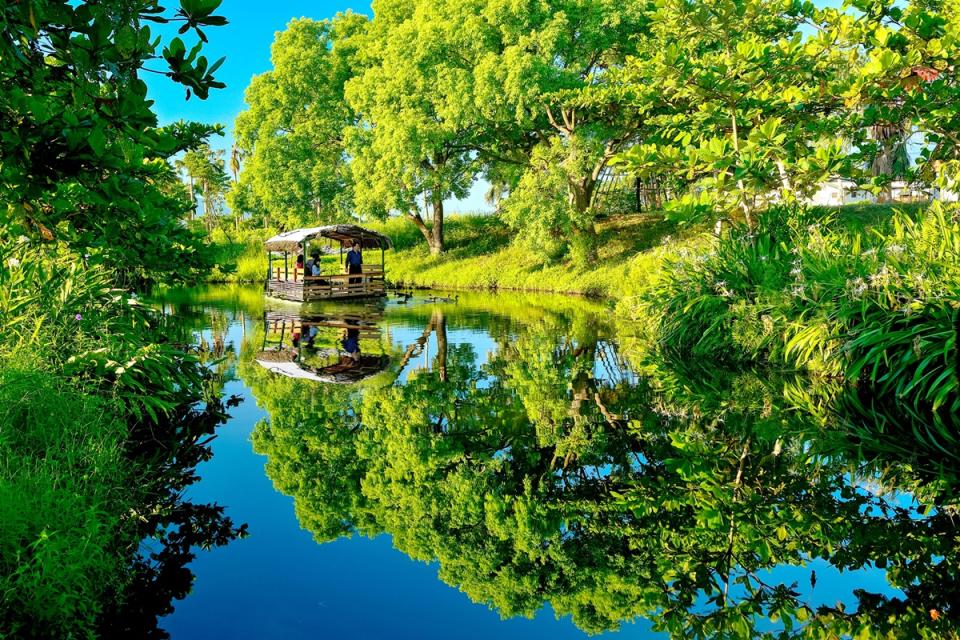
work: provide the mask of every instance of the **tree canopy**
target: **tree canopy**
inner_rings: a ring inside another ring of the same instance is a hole
[[[952,151],[957,134],[951,110],[957,18],[952,8],[919,1],[900,6],[889,0],[852,0],[839,8],[819,8],[814,3],[741,0],[692,3],[671,0],[652,4],[575,0],[377,0],[370,21],[341,17],[314,28],[297,73],[280,53],[293,45],[306,23],[294,23],[275,43],[275,70],[255,79],[248,93],[251,109],[237,122],[251,150],[263,125],[262,152],[249,159],[238,195],[251,210],[262,208],[270,193],[279,194],[268,208],[314,217],[328,215],[303,205],[326,187],[344,205],[337,210],[361,217],[406,216],[421,231],[432,254],[443,251],[444,201],[465,196],[478,178],[487,179],[505,220],[517,231],[517,240],[546,262],[568,258],[587,265],[595,258],[595,221],[617,205],[604,191],[621,189],[629,177],[655,187],[668,215],[680,221],[725,220],[753,228],[770,204],[803,202],[824,180],[841,177],[880,195],[898,177],[946,186],[954,173]],[[905,138],[918,133],[926,137],[918,168],[910,165]],[[305,128],[286,121],[292,113],[305,124],[310,104],[327,105],[320,120]],[[282,75],[300,89],[278,89]]]
[[[354,112],[344,99],[344,85],[356,72],[356,53],[349,39],[363,29],[367,19],[357,14],[346,13],[329,20],[294,19],[278,36],[271,49],[272,70],[254,77],[245,94],[247,108],[236,120],[237,147],[244,156],[237,191],[231,202],[233,206],[265,220],[298,226],[342,221],[348,217],[352,206],[352,183],[347,166],[344,139],[345,131],[355,120]]]
[[[176,12],[168,12],[152,0],[129,2],[75,2],[44,0],[39,2],[6,3],[0,13],[3,30],[0,39],[0,198],[5,203],[0,226],[4,238],[23,236],[42,242],[63,241],[96,262],[118,270],[132,283],[165,276],[175,279],[207,264],[198,237],[179,222],[186,205],[168,186],[176,179],[167,161],[177,153],[195,147],[217,128],[188,123],[159,127],[141,75],[146,72],[160,73],[185,86],[187,97],[206,98],[210,90],[224,86],[212,76],[224,61],[209,62],[201,53],[204,27],[226,24],[226,19],[215,14],[219,1],[184,0]],[[152,33],[150,23],[182,22],[181,34],[193,30],[201,40],[190,50],[179,36],[164,43]],[[151,68],[153,59],[162,61],[166,69]]]

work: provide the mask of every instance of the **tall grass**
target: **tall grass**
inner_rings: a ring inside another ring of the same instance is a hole
[[[274,230],[254,229],[244,229],[228,234],[219,228],[214,230],[209,240],[214,250],[216,266],[207,276],[206,280],[212,282],[262,282],[268,267],[268,261],[263,248],[263,242],[274,234]]]
[[[194,405],[203,399],[207,376],[194,357],[166,343],[158,329],[159,318],[132,296],[111,287],[112,275],[99,269],[86,269],[78,257],[17,244],[0,243],[0,631],[19,637],[55,638],[94,637],[109,613],[123,609],[141,540],[162,530],[169,539],[178,522],[181,531],[203,530],[229,537],[232,525],[219,514],[192,508],[177,516],[181,488],[193,480],[191,471],[180,469],[206,454],[203,445],[196,446],[201,433],[209,434],[221,418],[216,406],[209,416],[194,415]]]
[[[960,310],[960,227],[957,210],[937,203],[922,211],[896,212],[890,218],[852,231],[827,212],[782,208],[771,210],[756,233],[734,232],[725,237],[706,255],[685,257],[672,263],[641,305],[655,325],[653,333],[658,348],[673,356],[739,364],[769,364],[843,378],[857,389],[837,409],[836,420],[868,426],[867,430],[896,434],[939,455],[956,457],[960,425],[960,382],[958,378],[957,332]]]
[[[94,627],[108,593],[124,591],[124,556],[119,553],[118,526],[126,518],[129,507],[120,488],[128,484],[132,477],[123,463],[122,444],[127,429],[114,403],[80,392],[55,378],[42,362],[26,360],[0,362],[0,562],[0,627],[17,637],[84,637]]]

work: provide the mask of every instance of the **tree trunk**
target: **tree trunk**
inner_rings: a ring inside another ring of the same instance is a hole
[[[431,233],[431,238],[429,241],[431,254],[436,255],[441,253],[444,249],[443,242],[444,209],[442,199],[435,194],[432,202],[433,218]]]
[[[196,199],[195,187],[193,178],[191,175],[189,178],[190,204],[189,215],[189,220],[193,221],[197,206]]]
[[[211,213],[211,199],[209,185],[204,181],[203,189],[204,211],[205,224],[208,235],[212,232],[213,227]]]
[[[442,199],[434,197],[432,204],[432,223],[430,227],[427,226],[419,211],[413,211],[406,214],[420,231],[429,246],[431,255],[439,255],[443,250],[443,224],[444,212]],[[425,207],[427,206],[426,197],[425,198]]]
[[[419,211],[408,212],[408,216],[421,233],[429,245],[431,241],[431,230],[426,225]]]
[[[436,361],[440,382],[447,382],[448,378],[447,367],[447,335],[445,317],[442,311],[438,309],[433,309],[431,322],[436,333],[438,352]]]
[[[592,215],[585,225],[581,227],[579,223],[591,206],[596,184],[596,180],[591,177],[586,177],[578,182],[571,182],[568,187],[570,205],[577,213],[578,223],[575,227],[575,235],[587,238],[589,247],[586,257],[588,263],[594,263],[597,259],[597,233]]]

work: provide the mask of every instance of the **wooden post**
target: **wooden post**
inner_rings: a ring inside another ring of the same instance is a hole
[[[267,279],[268,281],[272,280],[273,275],[272,274],[272,256],[273,252],[272,251],[268,251],[268,272]]]
[[[284,279],[289,281],[288,253],[288,251],[284,250]]]

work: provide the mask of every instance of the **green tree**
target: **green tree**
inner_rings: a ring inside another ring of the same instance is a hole
[[[349,37],[365,25],[366,17],[346,12],[331,20],[317,21],[304,18],[291,21],[285,31],[279,32],[271,48],[272,70],[254,77],[245,94],[247,108],[236,120],[237,147],[245,158],[238,185],[239,198],[231,201],[231,207],[260,212],[273,220],[294,226],[347,219],[350,215],[352,187],[344,149],[344,129],[354,122],[356,116],[344,99],[344,83],[356,73],[355,55]]]
[[[187,151],[179,161],[187,175],[194,200],[199,194],[203,207],[204,222],[208,236],[218,224],[219,218],[222,212],[226,194],[230,188],[229,176],[226,172],[222,150],[216,150],[205,144],[196,149]],[[197,209],[194,201],[193,210]]]
[[[613,153],[632,137],[640,119],[620,108],[607,89],[607,69],[621,64],[643,27],[643,10],[633,5],[611,2],[560,1],[511,3],[500,0],[409,2],[386,0],[374,3],[375,18],[358,48],[366,55],[363,75],[348,83],[348,98],[362,119],[352,133],[351,151],[359,209],[380,217],[393,210],[409,217],[423,234],[433,254],[443,250],[443,200],[464,196],[477,175],[482,173],[494,183],[515,187],[533,149],[544,141],[553,149],[569,150],[573,160],[564,164],[570,171],[561,175],[564,205],[573,211],[564,217],[587,222],[566,227],[591,237],[594,227],[589,213],[599,176]],[[535,194],[543,168],[538,166],[521,186]],[[536,212],[522,206],[513,218],[520,225],[535,217]]]
[[[566,251],[564,237],[577,236],[586,261],[594,257],[597,186],[611,158],[638,136],[649,115],[643,110],[629,107],[626,99],[632,88],[621,83],[614,71],[622,67],[630,55],[637,55],[648,35],[648,7],[642,4],[611,1],[560,0],[517,2],[490,0],[484,3],[481,15],[490,22],[500,42],[496,54],[484,56],[475,73],[478,78],[478,98],[488,116],[522,132],[514,137],[522,150],[540,147],[505,205],[513,224],[530,236],[549,236],[559,253]],[[534,204],[541,190],[545,194],[542,212]],[[495,167],[498,158],[490,158]]]
[[[816,28],[824,19],[812,4],[778,3],[767,0],[734,0],[693,4],[675,0],[660,3],[653,14],[647,48],[629,64],[623,77],[641,87],[639,108],[663,107],[654,120],[658,127],[656,134],[621,155],[618,162],[645,178],[668,171],[676,178],[676,197],[667,207],[681,219],[701,219],[718,214],[754,226],[756,214],[775,198],[793,202],[831,174],[849,172],[849,161],[839,134],[849,130],[841,89],[860,59],[856,47],[845,47],[833,31]],[[800,27],[813,24],[813,33],[805,36]]]
[[[957,158],[960,147],[960,126],[952,106],[959,99],[956,60],[960,50],[960,12],[955,4],[919,0],[902,5],[884,0],[857,0],[844,3],[844,9],[826,10],[826,23],[839,41],[850,47],[862,47],[864,60],[843,88],[847,104],[858,113],[860,127],[875,133],[873,142],[866,140],[867,159],[879,173],[876,188],[881,188],[902,170],[905,148],[900,142],[906,132],[919,132],[926,142],[921,148],[919,174],[926,182],[948,187],[956,186],[960,170]],[[856,10],[857,20],[850,19],[847,8]]]
[[[360,116],[359,124],[350,131],[350,151],[359,212],[381,218],[394,211],[406,216],[420,229],[433,255],[444,250],[444,201],[451,197],[464,197],[481,166],[477,156],[478,145],[489,136],[480,117],[473,86],[473,70],[485,48],[484,26],[476,21],[477,2],[407,2],[403,0],[381,0],[373,4],[375,19],[357,43],[363,59],[363,72],[347,84],[347,99]]]
[[[141,76],[154,58],[165,62],[166,70],[151,68],[186,86],[188,96],[206,97],[210,89],[224,86],[212,77],[222,60],[211,64],[200,53],[201,43],[189,50],[178,36],[163,45],[153,35],[148,22],[181,22],[183,34],[192,29],[205,40],[201,27],[225,24],[227,20],[213,13],[220,3],[212,0],[183,0],[175,14],[166,12],[154,1],[75,2],[44,0],[26,3],[6,3],[0,12],[3,29],[0,43],[0,143],[0,198],[6,204],[0,218],[3,237],[27,236],[38,241],[63,240],[98,263],[124,271],[129,264],[143,270],[123,278],[185,277],[192,268],[206,265],[198,237],[180,224],[183,203],[158,188],[171,173],[165,161],[180,151],[196,146],[213,128],[182,123],[160,129]]]

